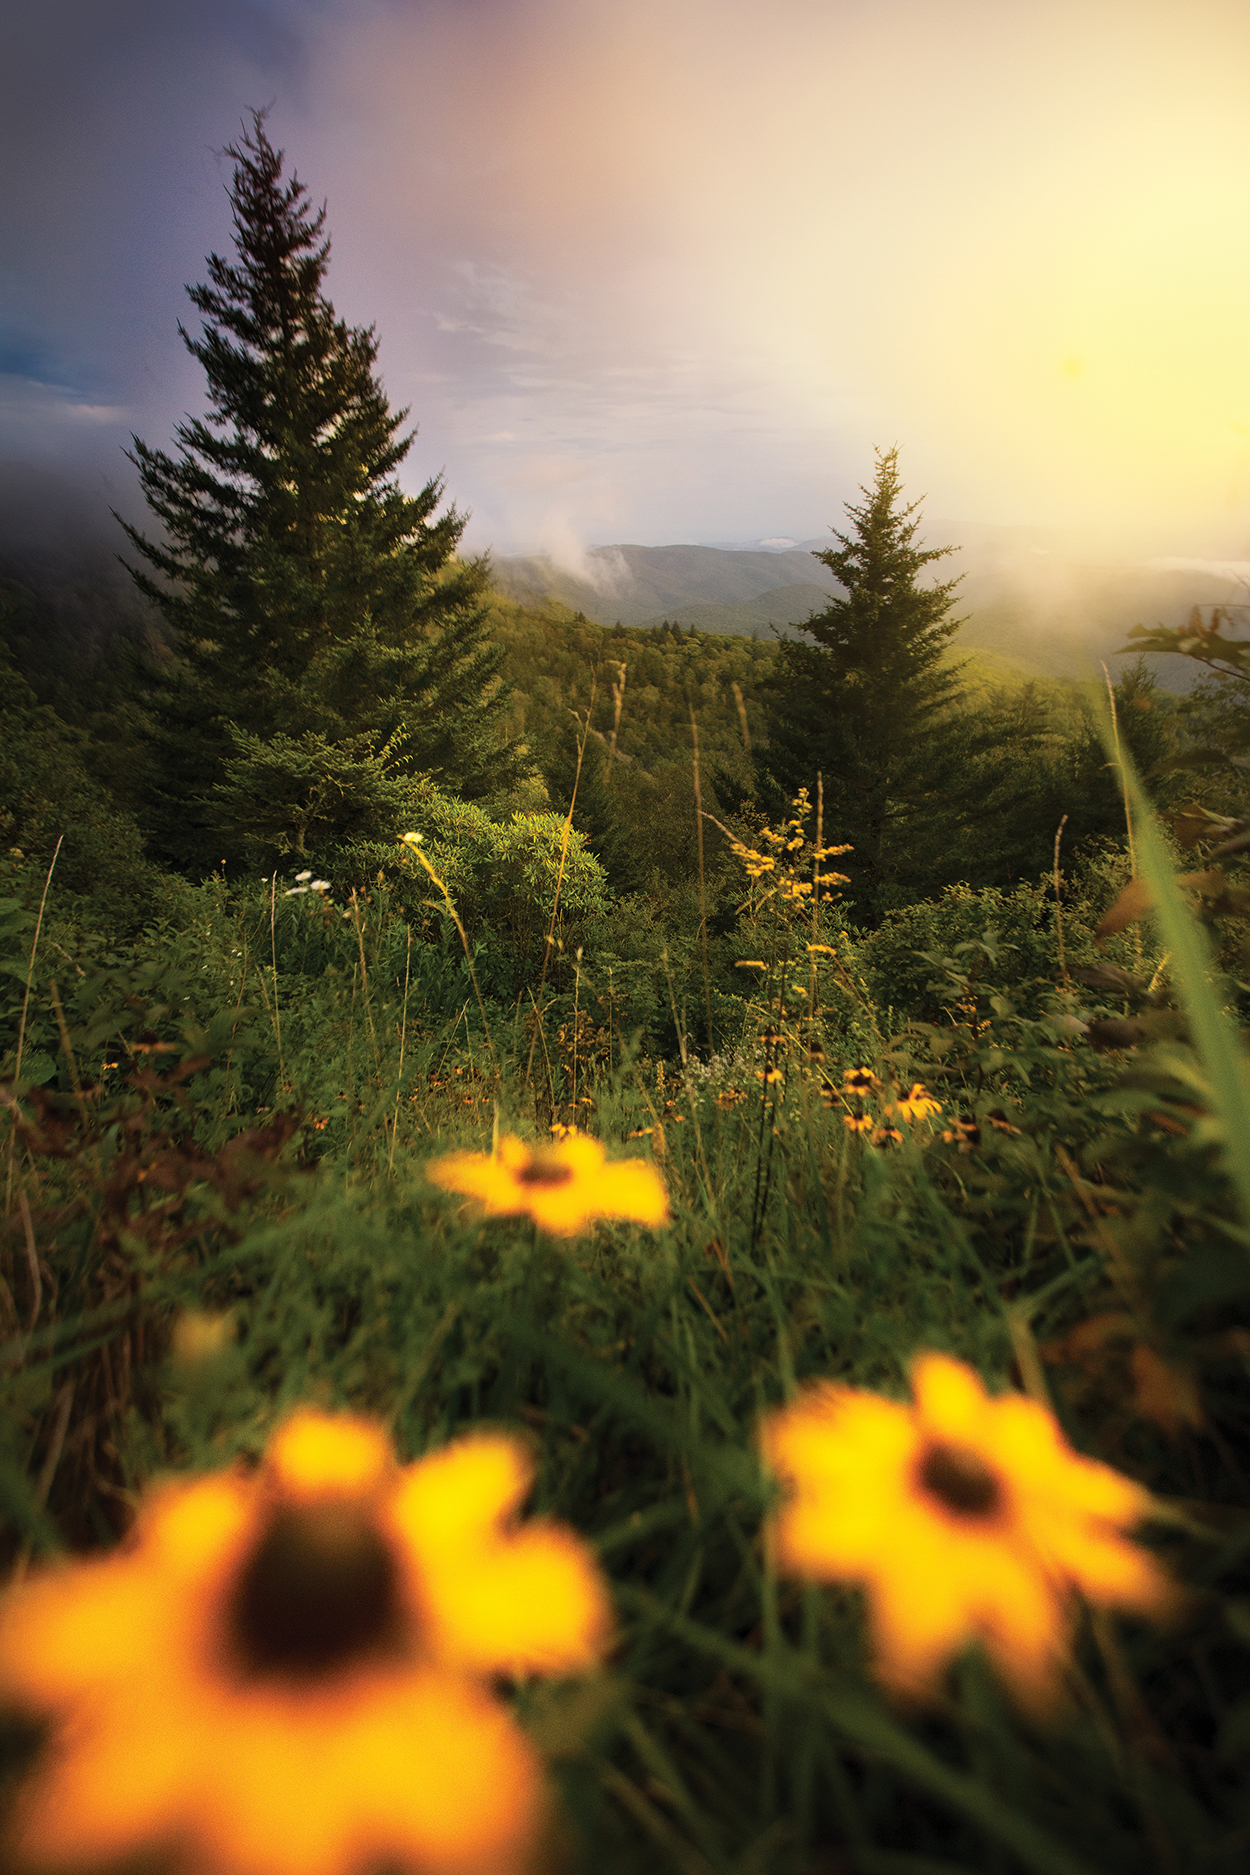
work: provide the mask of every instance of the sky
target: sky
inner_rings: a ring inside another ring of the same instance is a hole
[[[228,144],[252,107],[268,106],[267,132],[327,214],[332,247],[326,292],[350,324],[376,325],[386,392],[419,429],[401,478],[410,489],[441,473],[473,548],[546,553],[576,571],[591,544],[736,543],[824,539],[873,472],[874,448],[898,445],[905,492],[944,521],[1133,530],[1154,554],[1246,559],[1250,540],[1250,10],[1241,0],[632,0],[46,0],[8,10],[0,41],[0,458],[68,471],[128,514],[140,511],[134,473],[121,455],[132,433],[169,448],[175,423],[205,409],[203,373],[178,340],[178,320],[199,327],[184,287],[204,278],[207,252],[230,253]]]

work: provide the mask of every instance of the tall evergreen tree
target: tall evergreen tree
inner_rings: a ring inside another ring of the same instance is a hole
[[[400,434],[408,411],[392,412],[377,376],[375,329],[348,328],[322,292],[331,245],[298,177],[283,180],[283,156],[267,140],[262,113],[253,113],[252,129],[231,147],[235,261],[208,256],[209,283],[187,289],[204,322],[201,338],[179,333],[207,375],[209,414],[178,426],[176,457],[134,439],[131,459],[164,537],[155,541],[122,523],[149,570],[129,569],[169,626],[170,653],[151,670],[149,724],[153,757],[144,807],[158,854],[195,877],[226,856],[253,863],[347,839],[390,835],[403,814],[404,776],[431,774],[444,788],[473,797],[506,785],[519,764],[502,746],[500,652],[489,640],[486,612],[487,560],[456,557],[466,519],[452,507],[435,517],[444,492],[441,477],[407,497],[394,479],[416,433]],[[248,801],[266,806],[255,825],[248,823]]]
[[[834,533],[840,547],[816,553],[846,593],[801,627],[813,642],[784,640],[769,684],[772,727],[763,765],[766,777],[788,797],[805,785],[815,799],[817,773],[823,778],[825,838],[854,848],[837,863],[849,876],[857,916],[869,921],[932,886],[932,859],[948,836],[983,747],[968,713],[957,709],[960,673],[942,660],[960,621],[951,617],[957,580],[922,588],[916,580],[923,569],[954,550],[916,547],[918,502],[902,506],[896,449],[878,453],[876,478],[862,505],[847,504],[853,534]]]

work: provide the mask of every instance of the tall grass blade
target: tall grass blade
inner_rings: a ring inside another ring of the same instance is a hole
[[[1226,1168],[1238,1196],[1243,1221],[1250,1225],[1250,1073],[1237,1027],[1221,1005],[1212,977],[1210,946],[1201,927],[1179,890],[1167,850],[1129,754],[1108,741],[1108,750],[1121,765],[1126,795],[1133,809],[1137,849],[1143,876],[1151,888],[1153,907],[1164,941],[1171,950],[1178,999],[1188,1020],[1193,1040],[1208,1077],[1212,1102],[1224,1135]]]

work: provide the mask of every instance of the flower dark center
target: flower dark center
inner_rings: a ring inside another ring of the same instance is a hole
[[[921,1488],[937,1500],[945,1510],[956,1516],[972,1518],[989,1518],[1000,1509],[1002,1501],[1002,1489],[998,1478],[975,1451],[961,1445],[934,1440],[925,1447],[919,1458],[916,1475]]]
[[[309,1678],[330,1673],[356,1658],[397,1644],[402,1624],[396,1565],[391,1551],[368,1514],[356,1505],[326,1505],[313,1508],[281,1510],[273,1517],[239,1577],[228,1615],[229,1630],[249,1671]]]
[[[518,1182],[524,1185],[558,1186],[571,1181],[573,1177],[572,1169],[566,1164],[552,1157],[535,1156],[516,1175]]]

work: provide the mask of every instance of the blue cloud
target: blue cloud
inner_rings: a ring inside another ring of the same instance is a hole
[[[50,384],[57,381],[58,373],[45,348],[32,338],[20,333],[0,334],[0,375],[13,376],[39,383]]]

